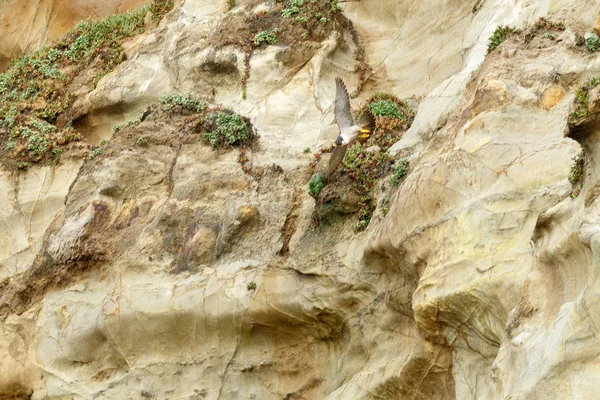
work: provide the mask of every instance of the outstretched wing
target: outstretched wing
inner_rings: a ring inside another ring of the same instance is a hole
[[[327,180],[335,172],[337,168],[342,162],[347,149],[347,145],[340,145],[335,147],[335,148],[330,159],[328,169],[326,175]]]
[[[341,133],[346,128],[352,127],[354,123],[351,109],[349,96],[345,85],[341,78],[337,77],[335,80],[336,84],[336,88],[335,113],[335,117],[339,128]]]

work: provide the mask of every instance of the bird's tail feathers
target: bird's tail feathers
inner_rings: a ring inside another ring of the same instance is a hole
[[[363,133],[371,133],[375,128],[375,119],[373,115],[369,110],[365,110],[361,116],[359,118],[356,123],[361,129],[362,134]]]

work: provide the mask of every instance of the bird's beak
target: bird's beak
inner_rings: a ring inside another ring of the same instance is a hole
[[[361,129],[361,132],[364,133],[370,133],[370,130],[366,129]]]

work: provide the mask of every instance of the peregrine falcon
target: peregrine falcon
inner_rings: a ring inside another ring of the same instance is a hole
[[[333,174],[343,159],[348,146],[360,138],[364,139],[368,138],[374,127],[374,119],[372,115],[369,111],[364,112],[355,124],[352,114],[349,96],[345,85],[341,78],[337,77],[335,80],[336,84],[336,95],[334,112],[336,120],[340,133],[334,144],[335,148],[330,159],[329,166],[326,175],[327,179]]]

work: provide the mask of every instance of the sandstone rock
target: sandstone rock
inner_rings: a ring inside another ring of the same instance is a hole
[[[544,109],[548,110],[557,105],[563,98],[565,94],[564,87],[560,86],[553,85],[545,89],[539,102],[540,107],[544,108]]]
[[[111,138],[100,154],[83,162],[65,160],[55,167],[32,167],[26,172],[0,174],[0,351],[9,356],[0,359],[0,397],[43,399],[197,398],[220,399],[501,399],[596,398],[600,348],[596,332],[600,312],[598,270],[600,261],[599,120],[597,88],[589,91],[590,110],[576,132],[565,138],[574,91],[600,71],[597,61],[565,39],[528,45],[520,36],[504,42],[505,49],[485,56],[490,35],[497,25],[527,26],[546,14],[576,26],[585,24],[595,3],[591,0],[530,1],[516,6],[501,1],[398,4],[394,1],[341,3],[354,26],[332,31],[308,46],[282,43],[258,49],[252,54],[246,101],[240,97],[245,55],[237,44],[217,42],[215,35],[237,16],[272,10],[273,3],[239,0],[228,13],[226,1],[186,1],[150,34],[130,48],[130,57],[73,109],[97,140]],[[389,200],[389,213],[378,212],[365,232],[355,235],[351,218],[363,201],[341,172],[314,201],[306,188],[316,165],[301,152],[338,133],[332,124],[333,77],[343,75],[352,91],[359,87],[359,74],[353,75],[358,45],[353,35],[364,43],[364,55],[374,70],[357,101],[380,89],[402,96],[424,96],[412,128],[392,150],[411,160],[408,175],[395,187],[386,175],[379,178],[374,205]],[[250,116],[261,137],[257,146],[244,150],[255,174],[242,171],[236,148],[212,149],[197,131],[185,127],[190,115],[152,111],[143,120],[112,135],[109,128],[169,91],[194,92]],[[576,155],[585,150],[580,194],[574,197],[569,179]],[[228,33],[245,30],[244,24],[227,26]]]

